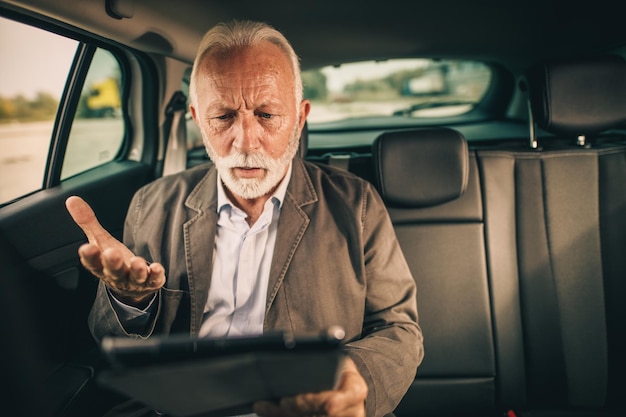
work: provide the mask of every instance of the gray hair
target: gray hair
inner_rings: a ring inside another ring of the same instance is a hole
[[[209,51],[216,51],[223,54],[242,48],[256,45],[264,41],[270,42],[281,48],[290,60],[293,69],[295,84],[296,108],[303,98],[303,88],[301,76],[299,59],[292,46],[283,34],[266,23],[250,21],[238,21],[234,20],[229,23],[219,23],[206,33],[200,43],[194,62],[190,79],[189,92],[191,104],[197,105],[196,89],[197,69],[201,61]]]

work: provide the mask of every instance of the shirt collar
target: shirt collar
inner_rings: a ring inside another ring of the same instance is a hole
[[[287,172],[272,195],[270,199],[278,203],[278,207],[282,207],[283,201],[285,197],[292,172],[292,167],[293,163],[291,160],[289,163]],[[218,170],[217,177],[217,212],[219,213],[225,205],[235,206],[228,197],[224,189],[224,186],[220,175]]]

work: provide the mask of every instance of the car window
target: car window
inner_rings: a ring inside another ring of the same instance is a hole
[[[59,103],[78,43],[79,42],[0,17],[0,56],[3,63],[0,78],[0,204],[37,190],[42,187],[52,132]]]
[[[71,176],[107,162],[113,160],[117,154],[123,142],[125,130],[125,125],[122,116],[121,86],[122,82],[120,65],[115,56],[106,50],[98,48],[95,53],[87,75],[69,137],[61,174],[61,179],[65,179]]]
[[[312,107],[308,120],[312,124],[358,117],[386,116],[423,117],[445,117],[458,115],[469,112],[479,102],[488,89],[491,77],[489,66],[479,62],[456,60],[410,59],[392,59],[394,60],[358,62],[306,70],[302,74],[305,98],[311,99]]]
[[[60,110],[64,92],[80,42],[45,30],[0,17],[0,56],[3,63],[0,75],[0,205],[43,188],[52,139],[55,134],[55,121]],[[121,74],[120,65],[111,52],[98,48],[93,56],[77,108],[71,128],[61,172],[61,180],[114,159],[123,142],[124,134],[124,123],[121,117],[121,100],[120,96]]]

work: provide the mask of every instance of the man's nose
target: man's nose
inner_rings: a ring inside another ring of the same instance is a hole
[[[233,147],[240,152],[245,153],[253,152],[259,149],[261,145],[260,141],[261,135],[260,126],[254,115],[243,115],[237,119],[239,123],[237,134],[233,143]]]

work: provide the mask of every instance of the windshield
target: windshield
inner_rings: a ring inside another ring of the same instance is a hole
[[[308,121],[313,124],[359,117],[391,116],[418,117],[445,117],[459,115],[470,111],[481,100],[488,88],[491,76],[489,67],[479,62],[454,60],[404,59],[394,60],[359,62],[325,67],[303,71],[304,96],[312,101],[312,108]]]

